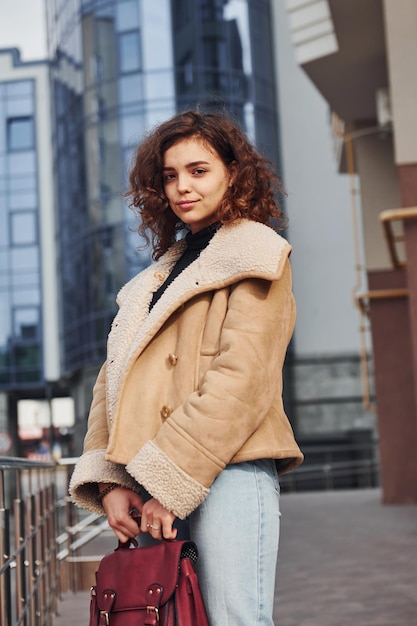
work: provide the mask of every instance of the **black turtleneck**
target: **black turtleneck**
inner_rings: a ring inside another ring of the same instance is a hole
[[[195,260],[197,259],[201,252],[208,244],[221,224],[217,222],[193,234],[190,230],[185,237],[186,244],[186,248],[180,258],[178,259],[169,275],[162,285],[154,292],[149,308],[150,311],[160,298],[166,289],[183,270]]]

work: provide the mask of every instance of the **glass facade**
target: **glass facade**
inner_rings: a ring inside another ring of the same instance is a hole
[[[105,341],[115,310],[115,294],[122,284],[149,263],[149,253],[139,249],[140,241],[132,229],[134,221],[123,195],[134,148],[148,129],[178,111],[204,103],[206,107],[224,107],[240,119],[248,135],[278,165],[278,136],[270,23],[270,0],[46,0],[50,55],[54,61],[52,73],[55,115],[55,172],[57,184],[57,210],[62,290],[61,324],[64,360],[63,371],[67,374],[102,361],[105,356]],[[23,118],[11,125],[9,133],[17,144],[30,140],[30,127]]]
[[[35,140],[35,83],[31,80],[0,82],[0,390],[35,386],[43,382],[41,320],[41,281],[38,219],[39,214],[37,158]]]

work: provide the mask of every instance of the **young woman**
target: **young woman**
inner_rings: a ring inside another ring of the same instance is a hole
[[[282,405],[282,366],[295,321],[295,307],[291,289],[290,246],[268,223],[282,216],[275,197],[281,186],[268,161],[259,154],[238,127],[223,115],[187,111],[158,126],[137,149],[128,195],[141,216],[140,232],[151,237],[156,262],[127,283],[118,294],[119,309],[109,334],[107,359],[96,382],[83,454],[76,465],[70,488],[74,500],[81,506],[105,514],[118,540],[124,541],[138,534],[138,526],[129,513],[135,507],[141,514],[140,533],[148,533],[156,540],[176,538],[175,519],[188,519],[190,535],[199,548],[198,572],[211,626],[271,626],[279,529],[279,475],[303,462]],[[188,234],[180,236],[186,226]]]

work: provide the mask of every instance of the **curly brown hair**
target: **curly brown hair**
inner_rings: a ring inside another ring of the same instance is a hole
[[[129,176],[129,188],[125,195],[130,199],[130,207],[136,210],[141,220],[137,230],[153,248],[153,258],[157,259],[175,242],[177,233],[185,227],[171,209],[165,195],[162,172],[164,155],[167,149],[183,139],[196,138],[200,139],[218,154],[227,169],[233,164],[237,165],[232,186],[228,188],[216,213],[216,220],[223,224],[229,223],[241,218],[245,218],[266,224],[271,220],[280,221],[282,215],[277,194],[284,194],[280,179],[275,173],[272,163],[257,151],[236,123],[221,113],[190,110],[177,115],[155,128],[137,148],[132,169]]]

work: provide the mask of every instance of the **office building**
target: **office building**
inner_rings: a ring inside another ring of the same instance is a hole
[[[54,116],[54,176],[56,183],[57,228],[61,287],[61,373],[75,396],[79,430],[84,433],[92,386],[99,365],[105,358],[106,338],[115,310],[115,294],[123,284],[149,262],[149,251],[137,250],[140,242],[133,231],[135,219],[122,195],[134,148],[148,129],[177,112],[201,103],[208,107],[225,107],[237,117],[249,136],[279,165],[279,139],[273,61],[270,4],[269,0],[207,0],[199,2],[188,0],[167,0],[77,1],[47,0],[47,25],[51,63],[51,82]]]
[[[57,286],[53,199],[50,94],[49,89],[49,68],[46,62],[22,62],[17,49],[2,49],[0,53],[0,431],[16,434],[17,402],[19,398],[44,396],[46,384],[59,378]]]

